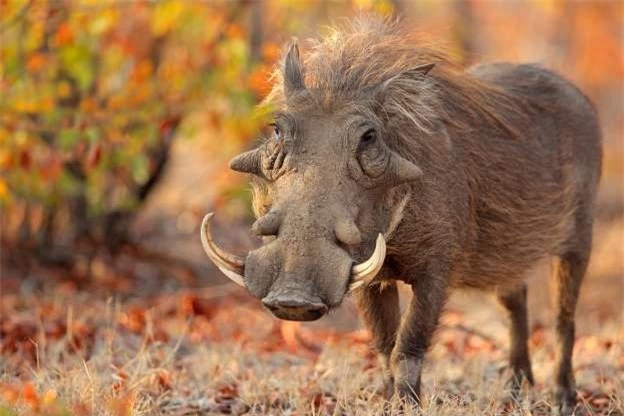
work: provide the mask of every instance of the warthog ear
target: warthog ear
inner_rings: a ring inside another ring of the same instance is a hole
[[[413,123],[418,130],[430,133],[437,117],[435,106],[429,104],[427,98],[435,94],[435,81],[428,73],[435,67],[435,63],[421,65],[402,71],[374,87],[372,94],[367,97],[373,101],[378,107],[374,109],[386,118],[397,116]]]
[[[232,170],[245,173],[249,173],[260,176],[264,176],[261,169],[261,157],[260,152],[257,148],[243,153],[239,155],[234,158],[229,162],[229,166]]]
[[[290,96],[294,93],[305,89],[304,74],[298,46],[296,38],[293,38],[286,54],[284,61],[283,75],[285,96]]]
[[[423,76],[427,75],[430,70],[434,68],[435,64],[436,63],[430,63],[422,65],[410,69],[402,73],[405,75],[409,74],[419,76]]]
[[[375,161],[370,161],[363,163],[361,159],[356,162],[350,162],[350,173],[354,179],[367,188],[383,187],[390,188],[401,184],[418,180],[423,174],[422,170],[414,163],[383,145],[383,149],[378,149],[377,154],[380,157]]]
[[[389,87],[395,85],[399,87],[401,83],[410,82],[424,78],[434,67],[436,63],[429,63],[408,69],[390,78],[374,88],[374,92],[377,97],[383,99],[384,94]]]
[[[394,152],[392,152],[387,171],[389,182],[393,185],[414,181],[422,176],[423,172],[417,165]]]

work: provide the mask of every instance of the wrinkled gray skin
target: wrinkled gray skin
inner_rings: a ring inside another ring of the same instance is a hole
[[[348,111],[328,114],[310,109],[304,114],[290,114],[277,117],[281,138],[273,138],[277,143],[270,142],[264,145],[274,153],[287,154],[282,166],[283,174],[278,175],[271,184],[276,190],[269,213],[258,220],[252,228],[261,236],[280,236],[249,255],[245,263],[246,286],[280,319],[307,320],[317,319],[329,309],[340,304],[345,294],[354,260],[369,256],[373,249],[374,239],[363,244],[360,229],[366,223],[373,225],[383,213],[367,204],[372,200],[382,199],[385,190],[376,187],[356,186],[352,177],[363,174],[354,158],[361,136],[372,126],[369,118]],[[416,167],[394,154],[395,164],[406,163],[404,175],[409,179],[421,173]],[[379,169],[379,176],[393,176],[393,172],[384,172],[388,161],[383,159],[378,166],[371,164],[370,169]],[[311,308],[287,307],[289,303],[316,306]],[[306,140],[291,140],[296,136]],[[356,218],[361,226],[356,225]]]
[[[244,268],[245,285],[276,317],[293,320],[313,320],[340,304],[347,290],[351,266],[371,255],[377,233],[387,234],[388,253],[382,270],[374,282],[354,293],[382,361],[388,391],[418,402],[423,359],[451,288],[470,287],[495,293],[510,316],[510,365],[514,373],[514,389],[525,379],[533,383],[527,343],[528,335],[525,272],[539,260],[553,254],[559,261],[553,278],[557,305],[557,339],[556,400],[564,414],[574,409],[575,391],[571,360],[574,337],[574,309],[590,254],[593,206],[601,165],[601,138],[595,111],[586,98],[572,85],[553,73],[532,65],[493,64],[481,66],[466,74],[445,70],[445,62],[429,66],[425,52],[410,61],[394,34],[379,33],[352,41],[346,34],[342,52],[319,50],[305,62],[314,79],[306,86],[298,48],[293,44],[284,60],[281,110],[276,117],[277,132],[260,147],[232,160],[232,169],[254,174],[256,221],[252,229],[264,238],[266,244],[248,254]],[[414,295],[401,320],[395,279],[411,285]],[[428,128],[418,129],[408,112],[416,117],[429,111]],[[366,81],[356,80],[358,65],[368,69]],[[429,99],[419,91],[436,91]]]

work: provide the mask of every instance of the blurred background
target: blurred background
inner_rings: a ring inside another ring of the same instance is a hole
[[[485,61],[535,62],[559,72],[577,84],[597,107],[604,135],[604,167],[598,202],[593,256],[579,301],[575,363],[580,399],[597,414],[621,414],[624,363],[624,7],[622,1],[282,0],[0,0],[0,415],[242,414],[251,409],[253,414],[293,414],[293,409],[318,409],[314,414],[335,414],[336,406],[360,406],[361,414],[375,414],[373,402],[360,397],[381,379],[369,339],[349,298],[339,310],[315,323],[280,322],[262,309],[259,302],[221,275],[204,256],[199,239],[199,224],[205,212],[217,212],[213,229],[218,244],[240,254],[261,243],[251,238],[251,195],[245,177],[226,168],[231,157],[255,145],[269,115],[255,108],[270,89],[269,74],[292,36],[298,37],[304,54],[310,38],[326,32],[328,27],[363,13],[401,17],[405,25],[440,43],[454,59],[466,66]],[[455,293],[447,307],[427,371],[442,403],[473,403],[483,415],[488,403],[496,403],[498,379],[506,361],[507,330],[505,316],[485,294]],[[541,406],[546,403],[554,356],[551,315],[545,277],[551,271],[547,262],[530,273],[530,343]],[[449,414],[467,414],[462,407]],[[522,414],[552,414],[523,410]],[[403,301],[410,290],[402,287]]]
[[[238,152],[252,147],[268,116],[254,109],[270,88],[268,75],[280,57],[283,44],[295,35],[301,40],[305,54],[306,39],[324,32],[326,27],[362,13],[400,16],[407,26],[426,34],[448,49],[452,58],[466,65],[486,61],[536,62],[559,72],[577,84],[597,106],[604,134],[605,155],[596,229],[596,248],[583,301],[584,317],[594,322],[623,315],[624,206],[622,181],[624,177],[623,8],[621,1],[507,1],[361,0],[329,1],[303,0],[216,0],[196,1],[0,0],[0,165],[1,289],[3,293],[34,294],[64,284],[75,288],[129,297],[193,287],[207,288],[227,282],[203,256],[198,236],[199,221],[208,210],[217,212],[216,239],[227,248],[243,252],[255,244],[248,230],[251,223],[250,196],[244,176],[227,170],[227,161]]]

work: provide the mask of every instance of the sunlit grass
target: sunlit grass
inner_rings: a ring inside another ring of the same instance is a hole
[[[192,415],[196,414],[307,415],[378,415],[385,411],[391,414],[437,415],[480,414],[534,415],[549,414],[553,348],[548,342],[534,347],[532,353],[537,384],[533,389],[526,388],[518,401],[513,401],[505,384],[507,376],[505,347],[494,348],[475,335],[450,326],[440,332],[425,370],[423,407],[417,411],[396,401],[386,402],[376,392],[381,386],[381,376],[374,357],[361,333],[343,333],[308,327],[294,326],[295,336],[285,338],[280,323],[251,303],[233,307],[236,302],[224,303],[210,320],[204,315],[185,315],[174,297],[152,303],[141,329],[128,324],[128,314],[132,307],[83,297],[80,302],[56,299],[40,299],[41,307],[48,310],[48,316],[41,317],[34,340],[36,360],[3,353],[3,370],[0,394],[3,405],[1,415],[75,414],[114,415]],[[577,342],[576,367],[583,414],[620,414],[624,389],[623,333],[614,322],[594,336],[580,338]],[[49,329],[66,309],[65,301],[73,305],[75,323],[67,322],[70,327],[88,325],[97,328],[79,346],[75,334],[53,335]],[[154,335],[161,330],[167,333],[160,341]],[[320,352],[309,346],[316,342],[321,346]],[[15,310],[27,305],[16,301]],[[460,337],[452,347],[448,341]],[[458,353],[457,345],[467,350]]]

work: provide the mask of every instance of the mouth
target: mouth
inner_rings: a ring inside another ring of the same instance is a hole
[[[314,321],[326,314],[329,308],[319,297],[310,297],[301,292],[291,290],[275,294],[270,293],[262,299],[262,304],[275,316],[280,319],[295,321]]]
[[[293,321],[314,321],[319,319],[324,316],[327,311],[327,307],[325,305],[323,309],[311,310],[304,309],[298,308],[285,308],[267,307],[272,314],[277,318],[284,320]]]

